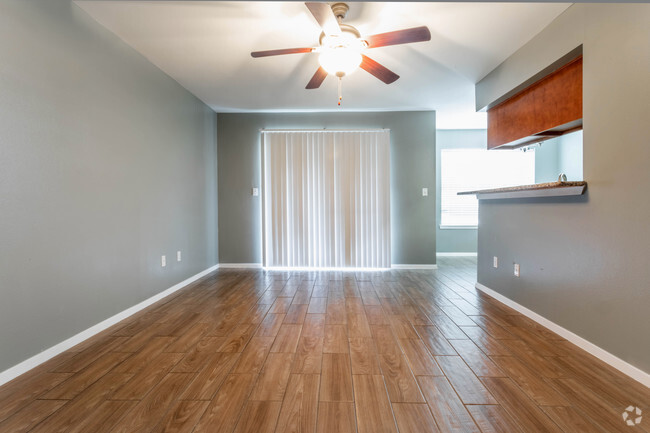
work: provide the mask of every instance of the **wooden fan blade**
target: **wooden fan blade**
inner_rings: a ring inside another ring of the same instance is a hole
[[[330,5],[326,3],[314,2],[305,2],[305,4],[312,14],[326,35],[340,35],[341,33],[340,27]]]
[[[299,53],[311,53],[313,50],[313,48],[291,48],[289,49],[283,49],[269,50],[263,51],[251,52],[251,56],[255,58],[262,57],[281,55]]]
[[[399,76],[382,65],[362,54],[362,62],[360,65],[360,67],[385,83],[390,84],[400,78]]]
[[[392,45],[404,44],[408,43],[424,41],[428,41],[432,38],[429,29],[425,26],[373,35],[366,38],[368,44],[368,48],[374,48]]]
[[[326,77],[327,76],[327,72],[321,67],[319,67],[319,68],[313,76],[309,82],[306,87],[306,89],[314,89],[319,88],[322,83]]]

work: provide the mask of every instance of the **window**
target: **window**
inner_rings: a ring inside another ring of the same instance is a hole
[[[479,149],[443,149],[441,153],[441,228],[451,228],[474,227],[478,226],[478,201],[474,195],[458,196],[458,192],[531,184],[535,184],[535,152],[531,150],[524,152],[520,150],[494,150],[490,151]]]

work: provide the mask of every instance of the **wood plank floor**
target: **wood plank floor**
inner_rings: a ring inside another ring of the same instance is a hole
[[[395,271],[358,273],[219,270],[5,385],[0,388],[0,432],[286,432],[317,433],[356,432],[362,433],[399,432],[650,432],[650,390],[613,369],[553,333],[475,289],[475,258],[440,258],[437,271]],[[645,412],[640,424],[627,426],[621,415],[628,406],[636,406]]]

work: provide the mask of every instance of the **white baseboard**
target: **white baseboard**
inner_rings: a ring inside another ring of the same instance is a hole
[[[229,269],[227,268],[234,269],[262,269],[262,264],[260,263],[220,263],[219,267],[223,269]]]
[[[219,268],[219,265],[215,265],[207,269],[125,310],[81,332],[63,341],[0,373],[0,385],[4,384],[74,346],[108,328],[113,325],[160,300],[208,274]]]
[[[650,388],[650,374],[643,371],[581,337],[525,307],[495,291],[477,282],[475,286],[478,289],[533,320],[552,331],[616,369],[644,385]]]
[[[477,257],[477,252],[441,252],[436,254],[437,256],[442,257]]]
[[[401,269],[406,270],[410,269],[413,270],[417,269],[424,270],[434,270],[438,268],[436,264],[392,264],[391,267],[393,269]]]

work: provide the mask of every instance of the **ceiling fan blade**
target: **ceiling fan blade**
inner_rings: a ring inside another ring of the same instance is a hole
[[[255,58],[262,57],[281,55],[299,53],[310,53],[315,49],[311,48],[290,48],[288,49],[283,49],[269,50],[263,51],[251,52],[251,56]]]
[[[312,14],[326,35],[340,35],[341,33],[340,27],[337,19],[332,10],[331,6],[327,3],[313,2],[305,2],[305,4]]]
[[[368,48],[374,48],[386,46],[410,43],[415,42],[428,41],[432,38],[429,29],[425,26],[372,35],[366,38],[368,44]]]
[[[319,67],[319,68],[313,76],[309,82],[306,87],[306,89],[314,89],[319,88],[322,83],[326,77],[327,76],[327,72],[321,67]]]
[[[362,62],[360,65],[360,67],[385,83],[390,84],[400,78],[399,76],[382,65],[362,54]]]

